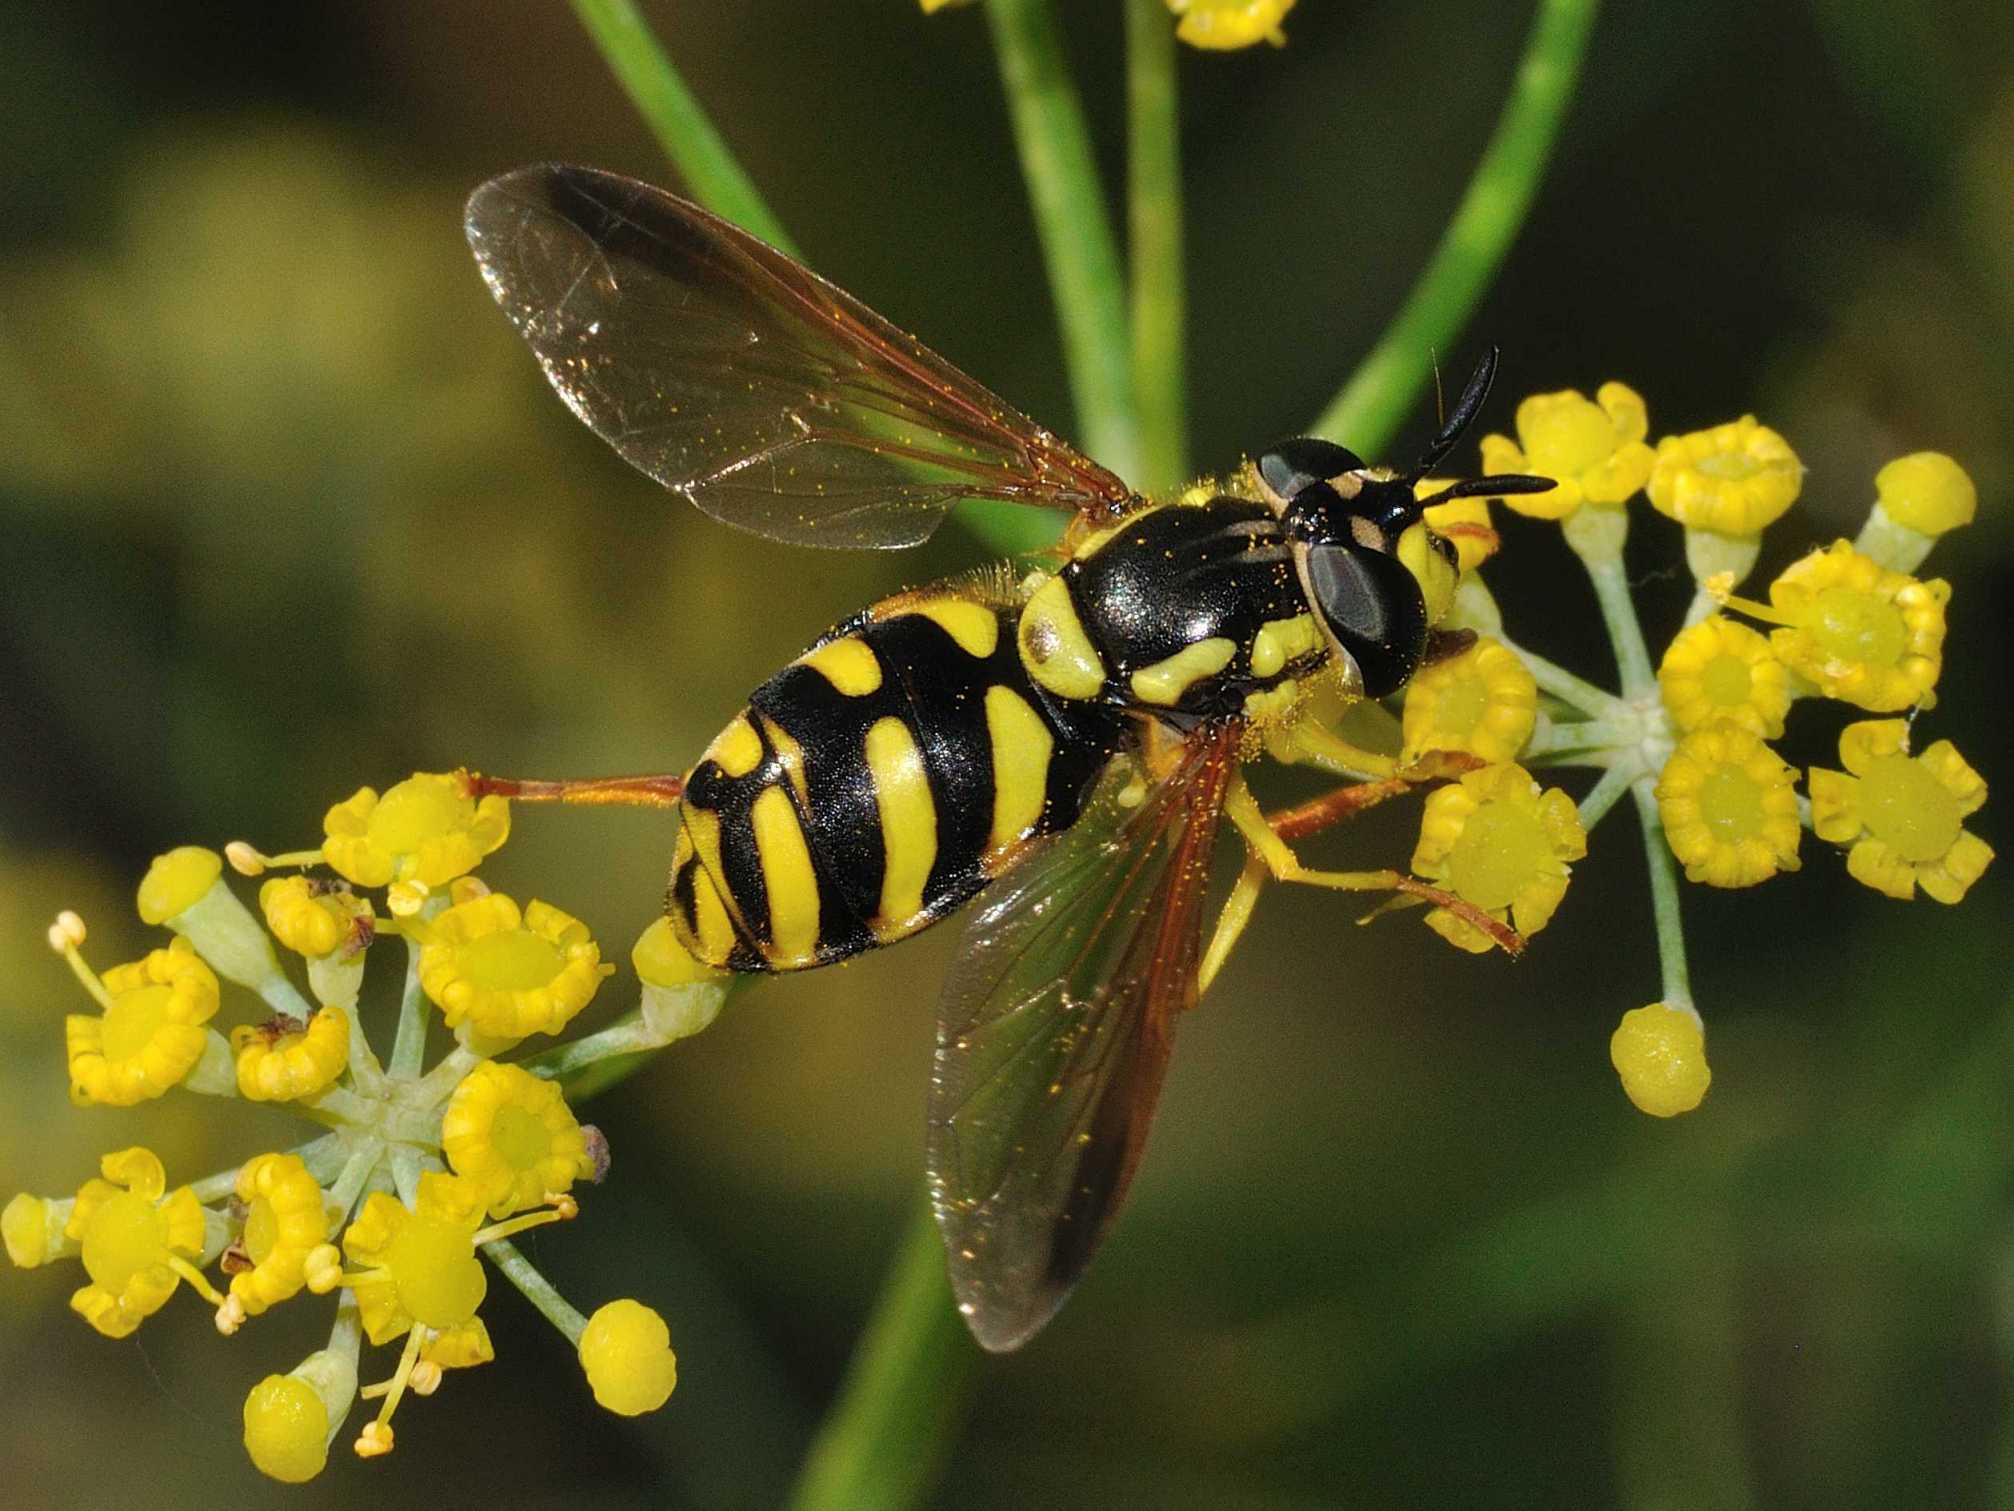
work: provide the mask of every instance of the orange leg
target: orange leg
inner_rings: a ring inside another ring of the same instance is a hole
[[[1242,780],[1235,780],[1225,806],[1225,814],[1244,837],[1253,856],[1262,862],[1272,879],[1345,891],[1384,892],[1400,894],[1443,907],[1477,928],[1513,958],[1523,952],[1523,937],[1479,908],[1450,893],[1393,869],[1348,872],[1312,869],[1302,864],[1285,837],[1266,820]],[[1227,937],[1214,938],[1209,952],[1219,964],[1235,938],[1234,931]],[[1327,810],[1308,820],[1318,829]],[[1244,917],[1249,915],[1251,899],[1241,897]],[[1333,806],[1344,811],[1361,811],[1362,805],[1353,810],[1338,801]],[[1242,929],[1243,917],[1228,925],[1233,930]],[[1244,889],[1256,893],[1257,877]],[[1335,793],[1317,803],[1335,799]]]
[[[1428,751],[1406,764],[1401,775],[1379,780],[1345,784],[1295,806],[1268,814],[1265,821],[1281,838],[1290,841],[1308,837],[1426,783],[1455,779],[1486,764],[1476,757],[1456,752]]]
[[[684,776],[671,774],[567,780],[508,779],[464,771],[460,777],[470,797],[499,796],[516,801],[542,801],[594,805],[625,805],[664,808],[676,807],[684,790]]]

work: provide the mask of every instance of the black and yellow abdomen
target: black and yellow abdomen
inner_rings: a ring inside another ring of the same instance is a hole
[[[667,906],[675,932],[700,961],[733,970],[790,970],[825,964],[913,934],[970,900],[1031,839],[1073,824],[1093,780],[1122,742],[1123,716],[1114,708],[1056,697],[1029,680],[1015,642],[1019,605],[949,595],[896,598],[841,626],[760,688],[689,773]]]

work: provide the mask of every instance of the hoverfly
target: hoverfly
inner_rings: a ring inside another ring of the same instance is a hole
[[[1494,476],[1419,500],[1415,483],[1446,455],[1482,403],[1495,362],[1486,358],[1414,471],[1398,477],[1318,438],[1281,443],[1222,489],[1154,503],[824,279],[706,210],[638,182],[583,167],[537,166],[490,180],[469,199],[465,229],[488,286],[571,410],[633,466],[720,521],[781,541],[819,547],[898,548],[924,541],[959,500],[1000,500],[1061,511],[1071,524],[1050,571],[990,569],[883,599],[831,630],[759,688],[684,776],[547,783],[471,777],[484,790],[522,797],[676,804],[683,818],[666,903],[674,936],[698,962],[726,971],[787,971],[824,965],[909,936],[978,898],[941,1004],[929,1102],[928,1175],[961,1311],[986,1348],[1013,1349],[1046,1323],[1085,1269],[1135,1173],[1178,1021],[1242,927],[1258,883],[1250,866],[1204,955],[1201,904],[1219,818],[1229,816],[1272,876],[1360,890],[1410,890],[1465,907],[1398,874],[1307,871],[1281,836],[1257,810],[1239,770],[1258,750],[1390,778],[1391,762],[1348,747],[1310,712],[1317,683],[1358,698],[1395,691],[1421,663],[1456,580],[1454,547],[1422,520],[1428,502],[1552,487],[1549,479]]]

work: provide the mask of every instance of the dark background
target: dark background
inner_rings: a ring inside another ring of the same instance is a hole
[[[85,911],[101,968],[151,945],[128,900],[149,855],[180,842],[311,844],[328,803],[419,767],[577,773],[682,767],[763,675],[859,603],[974,558],[957,531],[904,559],[788,551],[669,508],[556,404],[484,293],[459,234],[459,202],[482,176],[532,159],[579,159],[666,182],[670,172],[563,6],[0,4],[0,967],[0,1189],[74,1191],[103,1150],[146,1140],[183,1180],[289,1136],[281,1118],[178,1095],[128,1113],[67,1107],[60,1018],[79,998],[41,933],[58,906]],[[1024,1354],[986,1365],[938,1502],[947,1507],[2014,1505],[2014,1234],[2005,866],[1957,909],[1878,898],[1807,836],[1804,870],[1751,892],[1685,895],[1717,1082],[1700,1112],[1667,1124],[1634,1113],[1605,1062],[1613,1022],[1659,989],[1638,840],[1624,807],[1600,831],[1557,920],[1522,965],[1455,955],[1406,917],[1356,931],[1335,898],[1277,894],[1184,1042],[1129,1214],[1069,1310]],[[1882,461],[1924,447],[1958,455],[1981,485],[1981,520],[1931,558],[1955,588],[1945,680],[1921,738],[1950,737],[2002,792],[1972,826],[2007,849],[2009,466],[2014,419],[2014,62],[2000,5],[1620,1],[1606,8],[1537,208],[1450,366],[1490,339],[1506,350],[1495,428],[1521,393],[1623,378],[1647,397],[1655,436],[1758,412],[1810,465],[1803,501],[1771,535],[1763,573],[1859,524]],[[300,1299],[223,1343],[189,1296],[116,1345],[65,1311],[74,1266],[0,1275],[1,1456],[14,1505],[206,1504],[774,1505],[836,1382],[917,1186],[931,1000],[953,930],[843,970],[757,986],[713,1028],[593,1106],[616,1162],[582,1221],[530,1240],[533,1255],[583,1308],[635,1293],[668,1316],[684,1379],[664,1412],[628,1423],[595,1410],[565,1344],[499,1280],[485,1309],[500,1358],[401,1410],[397,1454],[289,1492],[256,1477],[236,1444],[243,1391],[321,1343],[327,1304]],[[1424,259],[1491,127],[1529,16],[1522,4],[1305,1],[1284,50],[1182,58],[1191,237],[1195,460],[1210,469],[1308,422],[1382,327]],[[1060,431],[1072,429],[1057,340],[981,17],[891,1],[686,0],[651,12],[669,48],[813,263]],[[656,906],[672,830],[649,816],[525,812],[489,879],[580,913],[619,961]],[[1613,672],[1580,572],[1551,529],[1514,520],[1493,583],[1521,640],[1605,681]],[[1118,7],[1064,7],[1110,184],[1120,171]],[[1676,527],[1643,509],[1630,552],[1655,646],[1688,594]],[[1361,826],[1331,852],[1382,865],[1410,846],[1411,811]],[[1799,706],[1785,756],[1830,764],[1835,711]],[[620,974],[593,1012],[634,1000]]]

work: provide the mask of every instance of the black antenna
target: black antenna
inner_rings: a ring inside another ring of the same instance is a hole
[[[1478,414],[1492,384],[1500,353],[1498,347],[1489,346],[1455,405],[1407,481],[1410,486],[1433,470],[1449,453]],[[1493,497],[1549,491],[1556,486],[1555,480],[1532,475],[1504,474],[1460,481],[1418,502],[1419,509],[1453,499],[1469,497]]]
[[[1436,467],[1454,447],[1479,411],[1490,389],[1499,359],[1499,348],[1491,346],[1477,366],[1454,407],[1407,480],[1415,483]]]

